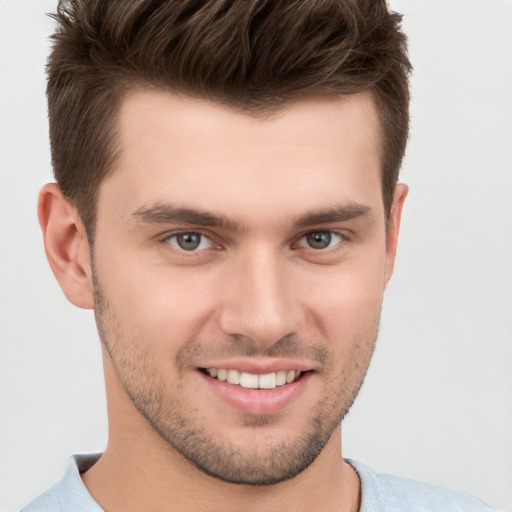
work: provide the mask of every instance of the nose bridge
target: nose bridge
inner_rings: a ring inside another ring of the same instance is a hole
[[[301,312],[292,285],[285,257],[277,250],[262,244],[239,255],[236,262],[229,270],[230,274],[226,282],[226,288],[220,316],[221,327],[226,334],[248,337],[257,343],[270,345],[284,336],[293,334],[298,330]]]

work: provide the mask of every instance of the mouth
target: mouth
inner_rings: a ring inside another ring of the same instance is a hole
[[[293,364],[291,361],[258,363],[253,361],[235,361],[231,363],[219,363],[197,368],[207,386],[208,400],[213,405],[219,399],[230,408],[247,415],[273,415],[287,410],[303,396],[310,394],[306,390],[310,389],[315,369],[302,363]],[[218,406],[214,405],[218,413]]]
[[[201,370],[214,379],[247,389],[262,389],[267,390],[293,383],[300,379],[306,372],[298,370],[282,370],[263,374],[251,373],[234,369],[214,368],[205,368]]]

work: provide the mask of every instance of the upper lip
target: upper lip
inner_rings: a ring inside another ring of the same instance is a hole
[[[289,371],[293,370],[306,371],[313,370],[315,365],[308,361],[297,361],[286,359],[269,359],[267,358],[241,359],[234,358],[226,360],[213,360],[199,366],[199,368],[208,369],[208,368],[225,369],[232,369],[248,373],[261,375],[281,371]]]

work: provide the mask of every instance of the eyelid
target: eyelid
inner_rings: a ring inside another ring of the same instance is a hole
[[[213,247],[219,248],[220,244],[216,242],[211,234],[203,232],[205,230],[192,228],[193,229],[179,229],[168,232],[158,237],[159,241],[168,245],[172,247],[172,249],[182,254],[190,256],[197,254]],[[169,240],[181,234],[193,234],[200,235],[202,239],[206,239],[210,242],[208,247],[204,248],[187,251],[174,244],[171,244]]]
[[[222,249],[222,244],[216,240],[216,236],[200,228],[183,228],[166,232],[158,237],[158,241],[171,246],[173,250],[185,255],[192,256],[213,247],[217,249]],[[300,248],[307,249],[316,253],[327,253],[339,249],[339,246],[351,241],[350,232],[344,229],[321,228],[317,229],[309,229],[304,231],[295,238],[296,241],[292,243],[292,249]],[[200,235],[210,241],[210,246],[202,249],[187,251],[169,243],[169,239],[183,233],[191,233]],[[325,233],[327,232],[340,238],[338,242],[332,246],[322,249],[316,249],[305,244],[299,246],[299,242],[304,239],[307,235],[315,233]]]
[[[301,248],[307,249],[316,253],[327,253],[339,249],[340,245],[350,242],[350,236],[348,235],[346,230],[324,228],[318,229],[311,229],[304,232],[298,236],[297,241],[294,245]],[[298,244],[309,235],[315,233],[329,233],[334,236],[339,237],[339,241],[333,245],[322,249],[316,249],[306,244]]]

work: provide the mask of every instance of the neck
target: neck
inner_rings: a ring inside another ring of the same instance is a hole
[[[153,449],[147,450],[139,443],[110,442],[103,456],[82,478],[89,491],[102,508],[111,512],[124,511],[170,512],[178,510],[182,512],[205,510],[224,512],[239,512],[241,502],[246,512],[265,510],[304,512],[314,510],[334,510],[341,512],[357,512],[359,508],[359,480],[354,470],[341,457],[341,429],[338,428],[316,460],[305,471],[293,478],[274,485],[258,486],[231,484],[205,474],[177,453],[162,439],[152,440]]]

